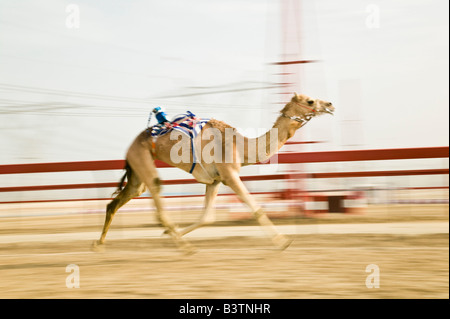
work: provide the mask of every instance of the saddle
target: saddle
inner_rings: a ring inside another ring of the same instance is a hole
[[[186,111],[188,112],[177,115],[169,122],[159,123],[148,128],[146,132],[152,136],[152,154],[155,155],[155,145],[157,138],[171,132],[172,130],[176,130],[181,132],[189,137],[191,142],[191,149],[193,157],[193,163],[189,173],[192,173],[195,167],[197,161],[196,156],[195,143],[193,142],[196,137],[201,131],[209,119],[197,118],[191,111]]]

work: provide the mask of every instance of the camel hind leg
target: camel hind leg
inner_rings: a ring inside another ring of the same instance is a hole
[[[161,181],[158,175],[154,161],[148,149],[137,143],[131,146],[127,155],[127,159],[133,171],[137,174],[139,178],[147,187],[153,199],[156,211],[156,216],[158,220],[172,238],[177,246],[185,252],[189,254],[194,252],[193,248],[187,241],[183,239],[170,219],[164,211],[160,194],[161,190]]]
[[[93,250],[100,250],[100,245],[104,245],[105,239],[113,218],[118,209],[127,203],[129,200],[142,194],[145,189],[145,186],[127,165],[127,173],[128,181],[125,187],[119,191],[118,195],[107,205],[105,220],[102,232],[99,240],[95,241],[92,246]]]

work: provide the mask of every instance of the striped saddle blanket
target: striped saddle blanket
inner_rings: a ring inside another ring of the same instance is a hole
[[[210,120],[197,118],[192,112],[188,111],[186,113],[180,114],[174,117],[170,122],[166,122],[161,124],[157,124],[149,128],[152,137],[158,137],[167,134],[173,130],[177,130],[187,135],[191,138],[195,138],[200,132],[203,128],[205,124]]]
[[[146,130],[151,134],[154,142],[158,137],[165,135],[173,130],[176,130],[181,132],[189,137],[191,142],[191,149],[193,156],[193,163],[189,173],[192,173],[197,163],[197,159],[194,140],[202,130],[206,123],[210,120],[208,119],[197,118],[192,112],[188,111],[186,113],[180,114],[174,117],[170,122],[160,123],[150,127]]]

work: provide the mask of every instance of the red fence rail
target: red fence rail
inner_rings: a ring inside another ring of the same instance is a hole
[[[338,151],[291,153],[281,153],[277,155],[279,164],[357,161],[394,160],[438,158],[449,158],[449,147],[428,147],[423,148],[382,149]],[[79,171],[119,170],[124,168],[125,160],[107,160],[105,161],[90,161],[20,164],[0,165],[0,174],[22,174]],[[362,172],[335,172],[300,174],[282,174],[247,176],[242,177],[243,181],[278,180],[297,178],[337,178],[360,177],[395,176],[432,175],[440,175],[449,174],[449,169],[423,169],[419,170],[366,171]],[[24,186],[0,187],[0,192],[15,192],[72,189],[104,188],[117,187],[117,182],[110,183],[94,183]],[[196,179],[179,179],[175,180],[164,180],[163,184],[168,185],[197,183]],[[160,161],[156,161],[157,168],[172,167]]]
[[[391,149],[358,150],[338,151],[314,152],[303,152],[283,153],[277,154],[278,158],[277,162],[281,164],[331,162],[354,161],[389,160],[406,159],[441,158],[449,158],[449,147],[429,147],[427,148],[413,148]],[[85,171],[114,170],[122,169],[125,164],[125,160],[106,160],[102,161],[57,162],[51,163],[16,164],[4,165],[0,165],[0,174],[42,173],[51,172]],[[156,160],[156,166],[162,168],[171,166],[161,161]]]
[[[449,169],[426,169],[422,170],[404,170],[382,171],[349,172],[314,173],[300,174],[279,174],[267,175],[243,176],[240,178],[244,181],[282,180],[296,178],[339,178],[362,177],[400,176],[434,175],[440,175],[449,174]],[[0,192],[38,191],[68,189],[108,188],[117,187],[119,183],[115,182],[106,182],[104,183],[92,183],[70,184],[47,185],[29,186],[0,187]],[[161,184],[166,185],[193,184],[198,183],[198,181],[194,179],[176,179],[172,180],[163,180]]]

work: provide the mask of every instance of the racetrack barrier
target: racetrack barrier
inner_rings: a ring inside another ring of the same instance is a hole
[[[275,162],[281,164],[316,163],[335,162],[372,161],[395,160],[449,158],[449,147],[424,147],[418,148],[384,149],[313,152],[301,152],[279,153]],[[248,176],[241,177],[244,182],[253,181],[288,180],[303,178],[321,179],[332,178],[377,177],[435,175],[449,175],[449,169],[419,169],[417,170],[394,170],[351,172],[296,173],[272,174]],[[43,173],[89,171],[119,170],[124,168],[125,160],[106,160],[104,161],[89,161],[19,164],[0,165],[0,174],[24,174]],[[21,192],[51,190],[85,189],[102,188],[112,188],[117,187],[117,182],[108,182],[104,183],[89,183],[46,185],[20,186],[0,187],[0,193],[7,192]],[[349,198],[356,196],[348,192],[343,195],[334,194],[333,196],[316,194],[315,197],[305,193],[297,194],[307,203],[309,199],[311,203],[328,201],[328,205],[341,205],[335,203],[336,198],[350,202]],[[109,199],[111,198],[81,198],[73,199],[6,201],[0,202],[0,204],[11,203],[66,201]],[[161,181],[165,185],[192,184],[198,182],[194,179],[175,179]],[[161,161],[156,161],[156,166],[160,168],[172,167]],[[265,192],[270,195],[278,192]],[[282,192],[285,196],[291,192]],[[183,195],[187,197],[197,196],[195,195]],[[270,164],[265,162],[260,164]]]

